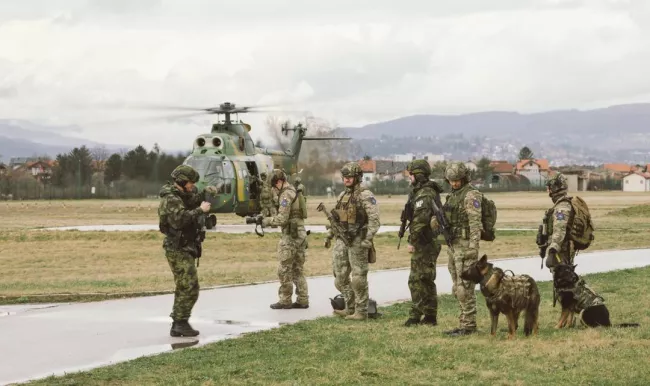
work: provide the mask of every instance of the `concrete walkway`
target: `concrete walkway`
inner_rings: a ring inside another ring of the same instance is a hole
[[[277,283],[228,287],[202,291],[191,321],[202,334],[196,338],[172,338],[168,335],[170,324],[169,314],[173,297],[168,295],[77,304],[0,306],[0,384],[24,381],[102,366],[183,347],[200,345],[238,336],[247,332],[265,330],[287,323],[331,315],[330,297],[337,295],[331,276],[309,278],[311,308],[304,310],[272,310],[267,306],[277,300]],[[581,254],[576,259],[579,273],[583,274],[650,265],[650,249],[638,250],[597,252]],[[381,304],[410,299],[407,283],[408,269],[372,272],[369,276],[370,295]],[[497,266],[519,273],[526,273],[541,281],[550,280],[551,276],[547,269],[540,270],[540,257],[494,261]],[[451,280],[445,265],[438,266],[437,286],[440,294],[450,293]]]

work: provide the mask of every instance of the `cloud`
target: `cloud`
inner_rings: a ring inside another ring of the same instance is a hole
[[[612,102],[640,101],[650,94],[650,81],[640,76],[650,64],[650,6],[647,2],[602,0],[578,1],[521,0],[433,2],[413,2],[398,8],[388,0],[344,2],[243,1],[222,3],[206,1],[71,1],[61,2],[0,3],[0,117],[85,127],[81,134],[92,140],[173,147],[206,130],[211,116],[197,119],[114,124],[111,128],[93,123],[146,116],[152,112],[125,108],[154,103],[170,105],[209,107],[228,100],[239,104],[282,103],[344,125],[355,125],[419,113],[459,113],[493,109],[527,111],[593,107]],[[253,134],[261,136],[265,116],[249,115],[244,118],[253,124]]]

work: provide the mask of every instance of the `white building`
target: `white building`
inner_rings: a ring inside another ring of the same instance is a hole
[[[427,160],[431,164],[438,162],[444,161],[444,155],[441,154],[427,153],[416,154],[412,153],[406,153],[404,154],[399,154],[392,156],[392,160],[396,162],[409,162],[415,159],[422,159]]]
[[[623,178],[623,191],[630,192],[646,192],[650,191],[650,173],[633,172],[629,174]]]

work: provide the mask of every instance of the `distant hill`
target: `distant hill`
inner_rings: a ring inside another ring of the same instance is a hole
[[[650,146],[650,103],[611,106],[607,108],[581,111],[577,110],[564,110],[527,114],[493,111],[459,115],[416,115],[368,125],[358,128],[347,128],[346,132],[355,139],[378,138],[382,136],[399,137],[439,137],[451,135],[476,136],[494,139],[524,139],[528,143],[554,141],[560,144],[573,144],[591,148],[617,150]]]
[[[57,131],[62,131],[63,127],[53,127],[40,125],[24,120],[0,120],[0,154],[3,162],[8,162],[11,157],[27,157],[48,156],[54,158],[57,154],[68,152],[75,147],[79,147],[84,145],[90,148],[100,146],[104,146],[111,151],[116,151],[123,148],[130,148],[129,146],[115,145],[109,145],[83,139],[65,136],[57,133]]]

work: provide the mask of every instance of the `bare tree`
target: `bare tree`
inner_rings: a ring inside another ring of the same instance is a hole
[[[90,151],[92,159],[98,163],[103,163],[103,162],[107,161],[111,154],[108,150],[104,145],[100,145],[100,146],[93,147]]]

